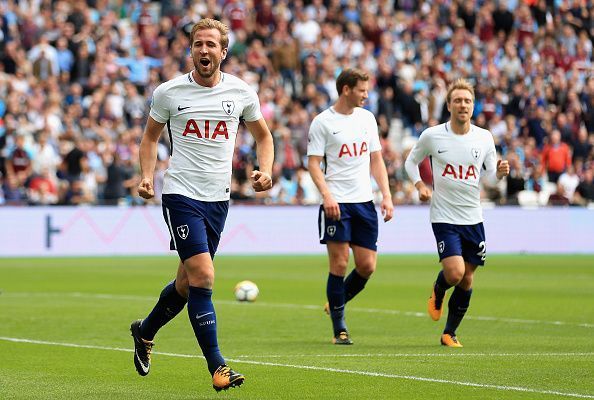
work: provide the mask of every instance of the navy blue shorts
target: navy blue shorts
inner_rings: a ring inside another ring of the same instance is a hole
[[[474,265],[484,265],[486,257],[486,250],[485,233],[483,223],[472,225],[456,225],[445,223],[431,223],[436,240],[440,261],[447,257],[457,255],[462,256],[464,260]]]
[[[163,214],[171,236],[170,249],[177,250],[179,257],[183,261],[197,254],[208,252],[214,258],[226,220],[229,206],[229,201],[207,202],[195,200],[182,195],[172,194],[163,194],[162,199]]]
[[[339,221],[333,220],[325,217],[323,205],[319,208],[318,225],[320,243],[324,244],[328,241],[349,242],[349,243],[377,251],[378,228],[378,218],[376,209],[372,201],[362,203],[339,203],[341,216]]]

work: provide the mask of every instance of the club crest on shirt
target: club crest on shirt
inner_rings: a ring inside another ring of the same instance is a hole
[[[233,113],[235,105],[234,102],[235,101],[229,100],[225,101],[222,101],[222,106],[224,111],[227,115],[231,115]]]
[[[180,238],[185,240],[188,236],[189,233],[189,229],[188,225],[182,225],[177,227],[177,232]]]
[[[445,249],[445,243],[444,241],[440,241],[439,243],[438,241],[438,250],[441,255]]]
[[[335,235],[336,231],[336,227],[332,225],[331,225],[327,227],[327,232],[330,237],[333,237]]]
[[[471,150],[471,154],[475,160],[478,160],[481,154],[481,150],[478,148],[472,148]]]

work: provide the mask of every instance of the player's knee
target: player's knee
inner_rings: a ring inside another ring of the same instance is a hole
[[[376,267],[375,263],[371,261],[367,262],[365,262],[360,264],[356,266],[357,273],[364,278],[368,279],[375,271]]]
[[[462,281],[465,275],[464,276],[464,271],[454,270],[449,270],[445,275],[446,280],[450,285],[455,286],[459,285]]]

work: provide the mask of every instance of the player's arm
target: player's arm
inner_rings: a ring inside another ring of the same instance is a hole
[[[324,213],[329,219],[340,220],[340,210],[339,205],[331,194],[326,182],[324,173],[321,168],[322,156],[312,155],[308,155],[308,169],[313,181],[321,195],[323,200]]]
[[[497,160],[496,149],[493,141],[490,147],[488,152],[485,158],[484,162],[487,178],[492,184],[495,178],[500,181],[505,176],[509,175],[510,169],[509,164],[507,160]]]
[[[405,162],[405,169],[410,179],[413,183],[419,194],[419,199],[424,202],[430,200],[432,195],[431,191],[424,183],[421,178],[418,164],[426,157],[427,153],[424,148],[425,144],[424,135],[422,134],[418,141],[410,152]]]
[[[149,115],[143,136],[140,145],[139,154],[141,173],[141,181],[138,187],[138,195],[146,199],[150,199],[155,196],[153,182],[157,156],[157,147],[159,138],[165,124],[158,122]]]
[[[389,221],[393,216],[394,208],[391,195],[386,167],[380,151],[370,152],[370,163],[371,173],[379,187],[381,191],[382,195],[381,211],[385,222]]]
[[[274,159],[274,149],[272,135],[263,117],[255,121],[245,121],[246,126],[255,139],[257,147],[256,149],[258,162],[259,166],[259,170],[252,172],[251,177],[253,181],[252,186],[256,192],[266,191],[272,188],[272,180],[271,176],[272,172],[272,167]]]

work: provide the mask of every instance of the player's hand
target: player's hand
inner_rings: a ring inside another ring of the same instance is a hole
[[[138,187],[138,192],[139,196],[147,200],[153,198],[155,194],[152,182],[152,180],[145,178],[143,178]]]
[[[506,176],[509,175],[510,171],[509,162],[506,160],[498,160],[497,165],[497,170],[496,174],[498,179],[501,179]]]
[[[257,170],[252,172],[251,177],[253,181],[252,186],[256,192],[260,192],[268,190],[272,188],[272,180],[270,174]]]
[[[326,218],[332,219],[337,221],[340,220],[340,208],[338,203],[334,199],[331,195],[324,196],[323,203],[324,211]]]
[[[432,194],[431,190],[428,188],[427,189],[426,185],[421,181],[415,185],[418,191],[420,201],[425,202],[427,202],[431,200]]]
[[[384,197],[380,206],[384,221],[385,222],[387,222],[393,218],[394,208],[393,202],[391,197]]]

